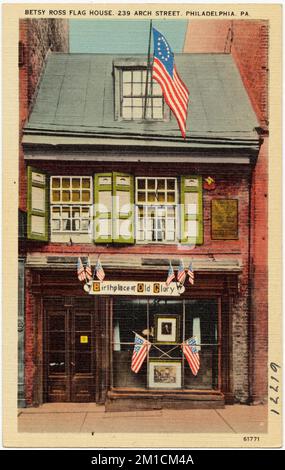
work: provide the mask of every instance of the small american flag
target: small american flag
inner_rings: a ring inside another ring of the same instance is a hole
[[[177,274],[177,278],[178,282],[179,282],[183,285],[185,281],[186,278],[186,274],[184,266],[182,261],[180,261],[180,263]]]
[[[101,281],[103,281],[105,277],[105,273],[101,263],[100,260],[97,260],[96,267],[95,266],[96,277]]]
[[[170,263],[169,267],[168,274],[165,284],[166,283],[167,287],[175,278],[175,274],[172,266]]]
[[[192,262],[190,262],[187,272],[187,273],[189,277],[189,283],[192,285],[194,285],[194,272],[192,264]]]
[[[151,343],[136,333],[135,336],[134,344],[134,348],[132,357],[131,370],[136,373],[138,373],[151,347]]]
[[[79,280],[82,281],[86,281],[86,275],[83,264],[81,258],[78,258],[77,265],[77,275]]]
[[[184,354],[191,369],[192,373],[196,376],[199,370],[200,366],[200,360],[198,350],[196,347],[196,339],[193,337],[183,342],[181,346]]]
[[[176,69],[174,61],[174,55],[166,39],[160,32],[153,28],[154,46],[154,50],[152,76],[160,85],[166,102],[174,114],[178,123],[183,138],[186,138],[186,123],[189,95],[189,91],[179,76]]]
[[[88,281],[92,280],[92,271],[91,264],[89,256],[88,257],[87,262],[85,270],[86,272],[86,276]]]

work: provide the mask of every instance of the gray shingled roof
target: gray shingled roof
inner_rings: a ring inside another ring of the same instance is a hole
[[[48,59],[31,115],[23,131],[27,134],[87,135],[92,136],[107,134],[120,137],[124,136],[149,138],[157,136],[181,139],[180,133],[176,120],[173,116],[169,122],[152,122],[142,123],[126,121],[115,121],[114,116],[114,89],[112,72],[114,60],[126,57],[101,54],[73,54],[51,53]],[[258,141],[255,129],[258,123],[237,68],[230,54],[176,54],[175,59],[178,72],[190,91],[190,102],[187,123],[187,139],[196,138],[231,140],[237,139]],[[140,58],[145,56],[134,56]]]

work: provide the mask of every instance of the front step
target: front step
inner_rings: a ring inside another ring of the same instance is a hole
[[[163,393],[159,391],[129,390],[117,390],[108,391],[106,403],[105,402],[106,411],[122,411],[145,410],[172,409],[213,409],[224,408],[225,404],[224,395],[220,392],[210,391],[212,392],[202,391],[197,391],[193,392],[182,390],[184,391],[164,391]]]

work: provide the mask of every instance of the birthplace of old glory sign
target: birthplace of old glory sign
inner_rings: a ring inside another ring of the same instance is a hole
[[[156,282],[134,281],[93,281],[85,285],[89,287],[88,288],[89,294],[94,295],[123,295],[132,296],[130,295],[139,296],[137,295],[146,296],[178,296],[183,293],[185,289],[184,286],[181,286],[175,282],[171,282],[168,286],[163,282]]]

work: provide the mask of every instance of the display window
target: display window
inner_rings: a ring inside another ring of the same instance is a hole
[[[113,312],[112,373],[112,388],[121,388],[162,389],[219,390],[220,362],[220,323],[218,303],[217,299],[196,299],[176,300],[154,298],[150,299],[121,299],[114,299]],[[151,346],[139,371],[135,373],[131,370],[135,334],[150,342]],[[197,341],[195,347],[199,357],[199,369],[197,375],[194,375],[184,354],[181,346],[183,342],[192,337]]]

